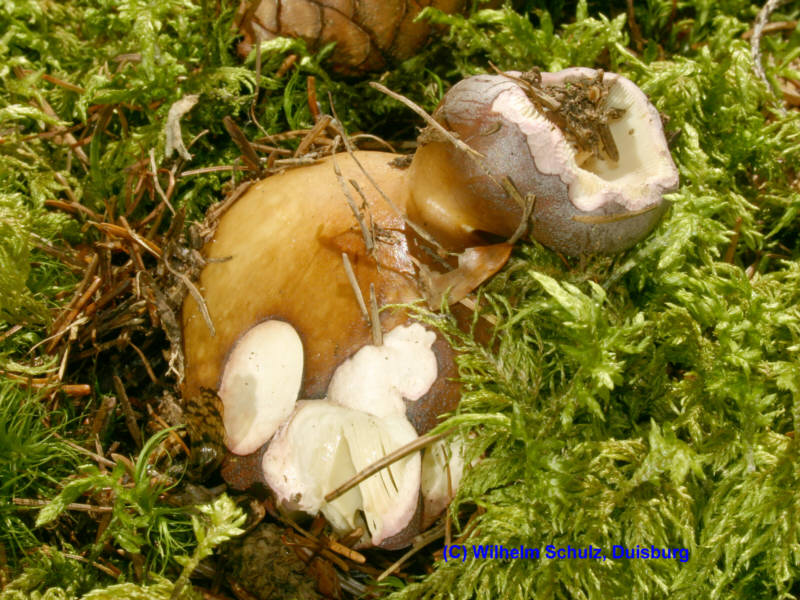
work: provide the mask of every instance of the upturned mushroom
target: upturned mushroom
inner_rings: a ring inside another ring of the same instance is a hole
[[[503,266],[511,251],[510,243],[488,244],[490,236],[515,236],[526,230],[545,245],[571,255],[622,250],[647,235],[664,209],[663,193],[677,186],[677,172],[671,160],[658,115],[643,93],[624,77],[586,69],[571,69],[557,74],[515,73],[468,78],[449,91],[434,115],[440,131],[426,130],[410,168],[399,167],[396,155],[373,152],[343,154],[257,182],[226,211],[204,252],[209,261],[198,282],[217,333],[213,336],[193,298],[185,300],[183,318],[186,371],[183,396],[191,398],[207,388],[218,392],[223,404],[228,454],[222,474],[237,489],[265,483],[285,507],[323,513],[338,531],[366,524],[366,542],[393,548],[408,542],[418,526],[435,518],[452,496],[463,468],[459,450],[441,446],[383,469],[336,500],[323,500],[340,482],[437,424],[440,415],[455,410],[460,396],[453,352],[441,336],[413,320],[407,310],[366,308],[427,300],[432,307],[459,300]],[[448,272],[435,265],[428,243],[459,253]]]
[[[658,112],[635,84],[621,75],[585,68],[572,68],[556,73],[518,72],[473,76],[451,87],[433,115],[438,122],[478,153],[477,157],[459,149],[448,140],[436,136],[418,149],[408,175],[411,191],[408,214],[451,249],[461,249],[476,242],[484,232],[509,237],[530,216],[530,234],[542,244],[569,255],[619,252],[638,242],[650,232],[665,211],[664,194],[678,187],[678,171],[671,157]],[[518,192],[510,195],[509,186]]]

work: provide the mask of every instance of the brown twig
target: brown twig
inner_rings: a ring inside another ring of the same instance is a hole
[[[142,350],[135,344],[132,341],[128,340],[128,344],[139,356],[142,361],[149,378],[150,378],[152,382],[158,384],[159,382],[150,364]]]
[[[45,200],[45,206],[59,209],[72,214],[78,214],[82,213],[87,215],[90,218],[96,220],[100,219],[99,215],[90,209],[75,201],[66,202],[57,200]]]
[[[734,261],[736,248],[738,244],[743,219],[740,215],[736,220],[734,227],[734,231],[724,257],[724,261],[732,265]]]
[[[291,54],[287,56],[278,68],[275,73],[275,78],[280,78],[284,76],[295,63],[298,59],[298,54]]]
[[[304,155],[314,142],[317,137],[325,130],[333,118],[329,115],[324,115],[317,118],[315,126],[311,129],[307,135],[302,139],[295,152],[293,157],[299,157]]]
[[[223,117],[223,124],[236,145],[238,146],[242,153],[243,158],[250,168],[260,175],[262,170],[259,157],[250,143],[248,139],[230,116]]]
[[[307,76],[307,101],[311,115],[314,121],[318,122],[321,114],[319,104],[317,100],[316,85],[316,81],[314,76]]]
[[[626,0],[627,6],[627,19],[632,38],[636,47],[637,51],[641,52],[643,50],[645,43],[640,29],[635,17],[634,6],[633,0]]]
[[[123,409],[127,428],[137,447],[141,451],[142,443],[142,435],[137,420],[121,379],[116,374],[112,377],[117,396]]]
[[[99,256],[95,253],[92,257],[82,280],[77,286],[72,300],[55,320],[50,328],[52,332],[58,331],[70,318],[74,318],[72,311],[80,302],[84,294],[86,289],[90,284],[94,277],[99,267]]]
[[[89,221],[89,223],[104,232],[110,235],[124,239],[128,239],[134,241],[147,251],[157,258],[161,257],[161,249],[153,242],[143,238],[134,232],[121,226],[109,223]]]
[[[95,439],[98,455],[102,455],[102,451],[99,447],[98,436],[107,426],[109,418],[116,406],[116,398],[113,396],[105,396],[102,400],[100,405],[93,418],[91,432],[91,436]]]
[[[370,318],[364,299],[363,295],[359,286],[348,255],[344,252],[342,252],[342,259],[346,275],[353,291],[357,302],[367,325],[370,325]]]
[[[92,296],[99,288],[102,282],[101,277],[95,277],[93,281],[80,297],[73,307],[69,311],[63,321],[63,323],[59,323],[60,330],[51,338],[50,342],[46,348],[48,353],[52,353],[58,341],[73,323],[75,318],[80,312]]]

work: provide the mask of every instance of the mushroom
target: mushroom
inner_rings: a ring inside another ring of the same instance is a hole
[[[221,217],[212,240],[203,251],[209,260],[198,281],[217,334],[213,335],[193,298],[186,298],[183,315],[186,374],[184,397],[195,397],[204,389],[218,390],[223,403],[228,455],[223,463],[222,475],[235,489],[266,483],[287,507],[325,514],[335,529],[353,528],[363,511],[371,543],[393,548],[407,542],[422,522],[430,522],[451,498],[463,468],[460,448],[427,450],[421,466],[418,453],[376,474],[337,500],[325,502],[323,496],[344,479],[434,426],[443,413],[454,411],[460,397],[453,352],[441,335],[425,328],[401,308],[368,312],[365,297],[378,306],[405,304],[425,298],[435,306],[459,300],[504,265],[512,249],[509,243],[487,245],[489,236],[515,236],[530,215],[532,236],[552,248],[571,254],[619,251],[645,236],[664,209],[662,194],[678,185],[657,112],[633,83],[620,76],[587,69],[569,69],[558,74],[516,73],[468,78],[449,91],[433,117],[478,153],[467,155],[448,134],[424,132],[410,169],[399,168],[396,155],[362,151],[336,156],[256,182]],[[445,255],[456,268],[442,274],[433,265]],[[424,246],[431,237],[457,257]]]
[[[373,340],[371,324],[358,304],[357,295],[368,298],[372,287],[378,306],[413,302],[422,297],[406,235],[406,222],[375,190],[355,162],[356,158],[401,212],[406,201],[405,171],[390,164],[395,155],[377,152],[359,152],[353,157],[347,155],[335,157],[344,181],[355,181],[367,198],[360,219],[374,231],[374,250],[368,252],[358,223],[335,176],[332,157],[309,166],[275,175],[254,184],[221,217],[212,240],[203,250],[209,262],[202,272],[198,284],[216,331],[213,337],[196,302],[188,297],[183,307],[185,370],[184,397],[196,397],[203,388],[219,390],[224,365],[233,347],[254,325],[271,319],[291,324],[302,342],[304,368],[299,394],[303,399],[324,398],[335,368]],[[436,415],[455,409],[459,396],[458,386],[445,380],[456,377],[450,346],[438,334],[432,346],[439,376],[430,393],[409,407],[409,418],[421,434],[436,423]],[[401,310],[382,310],[379,319],[384,332],[411,321],[408,314]],[[349,258],[358,290],[356,295],[343,265],[343,253]],[[502,266],[495,261],[490,266],[494,270]],[[309,193],[309,182],[313,182],[314,193]]]
[[[415,155],[409,173],[411,192],[409,215],[450,248],[458,250],[475,243],[476,236],[482,232],[511,237],[526,215],[526,201],[532,208],[531,235],[546,246],[570,255],[619,252],[638,242],[655,226],[665,209],[663,194],[678,187],[678,172],[670,155],[659,116],[642,91],[632,82],[621,75],[583,68],[572,68],[556,73],[517,73],[473,76],[450,88],[433,117],[482,156],[477,159],[458,149],[450,141],[436,138],[422,145]],[[504,178],[517,189],[519,198],[512,198],[502,185]]]

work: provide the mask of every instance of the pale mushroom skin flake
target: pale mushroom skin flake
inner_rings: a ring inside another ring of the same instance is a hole
[[[230,451],[240,455],[251,454],[269,440],[280,425],[292,412],[299,392],[303,371],[303,348],[299,337],[292,326],[282,321],[271,320],[256,325],[238,340],[229,354],[223,370],[219,394],[223,404],[223,421],[226,433],[226,444]]]
[[[399,326],[384,336],[382,346],[367,345],[337,368],[333,375],[328,391],[328,399],[339,404],[364,411],[380,417],[395,415],[405,416],[406,408],[403,400],[416,401],[430,389],[437,377],[437,364],[436,357],[431,348],[436,338],[435,334],[417,323],[406,326]]]

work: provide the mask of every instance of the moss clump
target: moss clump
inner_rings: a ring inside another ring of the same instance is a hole
[[[528,2],[460,17],[426,14],[446,28],[432,46],[381,77],[385,84],[431,110],[445,89],[463,75],[487,70],[489,60],[501,68],[554,70],[578,64],[619,71],[641,85],[664,116],[682,181],[666,218],[647,240],[617,258],[590,257],[570,265],[535,244],[519,245],[510,264],[479,295],[481,310],[497,319],[494,342],[483,346],[442,318],[433,318],[460,351],[465,397],[453,422],[466,434],[470,457],[481,459],[468,475],[450,512],[463,543],[537,547],[677,547],[689,550],[689,561],[641,560],[437,561],[428,576],[394,581],[396,597],[695,598],[789,598],[800,590],[798,441],[800,379],[799,146],[798,115],[754,76],[745,34],[760,7],[744,0],[724,2],[654,0],[634,7],[640,38],[631,41],[630,20],[616,3],[550,2],[547,10]],[[214,546],[188,534],[187,512],[171,523],[165,500],[178,489],[129,489],[125,473],[82,469],[83,480],[69,475],[84,459],[68,453],[41,425],[49,411],[64,415],[62,435],[83,442],[90,432],[74,415],[93,415],[101,397],[114,393],[111,372],[132,364],[125,382],[148,381],[139,355],[127,349],[81,359],[48,348],[49,324],[68,304],[83,275],[81,248],[108,241],[92,223],[96,218],[142,220],[162,202],[149,169],[155,163],[164,184],[173,176],[172,205],[195,220],[243,177],[233,166],[241,154],[221,122],[229,115],[250,140],[312,125],[306,78],[315,76],[318,98],[328,112],[328,93],[349,131],[366,130],[394,140],[412,139],[418,120],[362,81],[332,78],[324,67],[330,48],[313,56],[297,41],[277,40],[264,46],[258,74],[254,56],[242,64],[234,57],[233,2],[116,2],[12,0],[0,4],[0,268],[0,517],[0,583],[22,572],[21,551],[42,545],[95,559],[100,555],[118,570],[130,594],[170,582],[138,579],[135,554],[172,580]],[[104,534],[126,555],[95,546],[96,520],[62,514],[67,503],[50,505],[55,521],[37,529],[31,512],[12,503],[17,497],[43,501],[62,489],[91,495],[99,481],[118,486],[118,526]],[[799,34],[796,30],[763,38],[768,78],[797,78],[794,65]],[[166,119],[172,104],[193,93],[198,103],[181,120],[182,135],[192,161],[164,157]],[[89,400],[53,394],[31,378],[53,377],[61,366],[91,386]],[[89,566],[63,574],[66,598],[115,581]],[[139,452],[120,415],[102,433],[101,443],[121,442],[120,451],[133,458]],[[136,383],[142,415],[161,389]],[[167,372],[159,357],[167,341],[148,337],[147,356]],[[178,546],[168,548],[170,526],[186,529]],[[19,593],[41,593],[56,583],[43,579]],[[3,462],[2,444],[29,462]],[[279,67],[289,54],[297,54],[295,67],[283,73]],[[796,6],[774,20],[798,19]],[[167,215],[155,231],[163,235],[171,223]],[[8,593],[21,590],[31,567]]]

